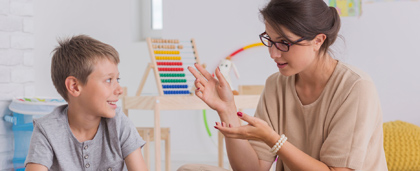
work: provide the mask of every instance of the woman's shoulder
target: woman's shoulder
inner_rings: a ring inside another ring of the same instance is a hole
[[[359,68],[349,64],[339,61],[339,62],[337,65],[337,75],[343,78],[348,81],[355,83],[359,81],[362,81],[373,82],[369,74],[360,69]]]
[[[335,80],[333,85],[335,85],[336,89],[332,91],[337,92],[341,92],[347,95],[343,96],[345,97],[350,93],[352,92],[361,90],[366,91],[376,91],[376,89],[373,81],[369,75],[369,74],[358,68],[349,64],[343,63],[344,62],[339,62],[337,66],[334,80]]]

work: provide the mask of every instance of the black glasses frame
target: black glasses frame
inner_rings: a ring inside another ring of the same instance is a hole
[[[273,45],[274,44],[277,49],[284,52],[288,52],[290,48],[290,46],[291,46],[300,42],[306,39],[303,37],[292,43],[279,42],[275,42],[266,36],[264,36],[268,34],[265,32],[264,32],[259,35],[261,41],[264,45],[268,47],[272,47]],[[282,45],[284,45],[288,48],[286,49],[282,49],[278,46],[281,44]],[[268,40],[271,44],[272,45],[265,44],[263,39],[264,39]]]

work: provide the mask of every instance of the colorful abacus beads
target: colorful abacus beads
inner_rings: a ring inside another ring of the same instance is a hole
[[[165,96],[166,95],[175,94],[189,94],[191,93],[187,90],[176,90],[170,91],[172,90],[168,90],[164,91]]]
[[[186,60],[181,57],[186,53],[191,53],[189,52],[185,52],[184,44],[180,44],[180,40],[170,39],[151,39],[152,46],[157,69],[161,78],[162,87],[165,95],[190,94],[188,82],[186,78],[185,70],[183,66],[185,62],[180,60]],[[195,60],[192,62],[196,62],[196,57],[192,58],[188,55],[187,60]],[[185,46],[189,48],[193,46],[187,45]]]
[[[182,66],[182,62],[157,62],[157,65],[174,66]]]
[[[180,72],[184,71],[184,68],[158,68],[158,71],[169,71],[176,72]]]
[[[174,84],[176,85],[162,85],[162,88],[167,89],[181,89],[182,88],[187,89],[188,87],[188,85]]]
[[[169,43],[178,44],[179,42],[179,40],[175,39],[151,39],[151,42],[154,43]]]
[[[164,83],[185,83],[188,81],[185,79],[161,79],[161,82]]]
[[[179,56],[156,56],[156,58],[155,56],[156,60],[181,60],[181,57]]]
[[[160,77],[185,77],[185,73],[160,73],[160,75],[159,73]]]
[[[180,54],[180,51],[166,50],[155,50],[154,53],[157,54]]]

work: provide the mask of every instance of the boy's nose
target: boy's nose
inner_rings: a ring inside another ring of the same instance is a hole
[[[123,88],[118,84],[116,89],[115,92],[116,95],[122,95],[123,93]]]

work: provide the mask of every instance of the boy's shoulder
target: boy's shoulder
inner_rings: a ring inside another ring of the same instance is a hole
[[[54,109],[51,113],[44,116],[40,118],[34,119],[34,124],[41,125],[53,125],[62,124],[63,121],[66,121],[67,113],[67,109],[68,105],[67,104],[65,105],[59,106]]]

